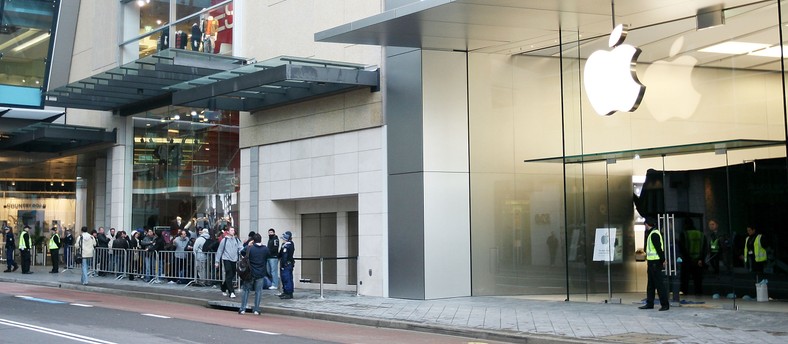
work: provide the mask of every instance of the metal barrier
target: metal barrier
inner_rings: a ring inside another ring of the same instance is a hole
[[[120,249],[95,247],[89,276],[99,276],[114,275],[115,279],[127,278],[131,280],[139,278],[150,284],[161,283],[167,280],[188,286],[196,285],[207,286],[222,283],[224,274],[223,263],[217,268],[213,265],[217,253],[213,252],[196,253],[192,251],[152,251],[133,249]],[[81,268],[81,263],[76,263],[76,246],[69,246],[68,249],[61,249],[65,266],[63,271]],[[240,289],[240,278],[236,275],[234,283],[236,289]],[[35,250],[31,249],[31,256],[35,257]]]
[[[353,259],[356,260],[359,258],[356,256],[352,257],[331,257],[309,258],[294,258],[294,260],[307,261],[320,261],[320,283],[319,281],[320,298],[324,299],[324,264],[325,260],[349,260]],[[298,280],[303,283],[311,283],[310,279],[299,278]],[[358,297],[358,284],[356,281],[355,285],[356,289],[356,294]]]

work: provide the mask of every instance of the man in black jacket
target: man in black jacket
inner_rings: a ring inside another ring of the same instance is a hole
[[[241,256],[248,256],[249,264],[247,268],[251,269],[251,278],[247,280],[243,280],[241,286],[243,291],[242,295],[241,306],[239,309],[239,314],[245,314],[249,293],[251,289],[255,289],[255,297],[253,310],[255,315],[260,315],[260,303],[263,289],[267,279],[269,278],[266,266],[269,255],[269,250],[266,246],[262,244],[262,238],[260,234],[255,234],[253,238],[253,243],[246,246],[241,252]]]
[[[14,251],[16,247],[15,242],[15,238],[11,227],[4,226],[6,258],[7,268],[4,272],[12,272],[17,270],[18,266],[14,260]]]
[[[73,235],[71,230],[66,229],[62,242],[64,249],[64,260],[67,269],[73,268],[74,264],[74,259],[72,255],[73,247],[75,243]]]
[[[271,227],[268,231],[268,238],[267,247],[269,251],[269,255],[267,261],[267,270],[272,279],[272,284],[268,289],[274,290],[278,289],[279,283],[279,260],[278,256],[279,250],[279,240],[274,229]]]
[[[106,271],[109,267],[109,246],[110,238],[106,235],[104,227],[99,227],[97,232],[96,239],[96,248],[98,248],[95,252],[96,269],[99,271],[98,276],[106,276]]]

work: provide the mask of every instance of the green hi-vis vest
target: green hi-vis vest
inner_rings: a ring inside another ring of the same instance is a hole
[[[755,239],[754,246],[754,254],[756,262],[763,262],[767,260],[767,255],[766,250],[762,247],[761,242],[761,236],[762,235],[758,234]],[[748,236],[745,242],[744,258],[745,264],[748,260],[748,254],[747,249],[750,237]]]
[[[665,250],[664,249],[664,244],[661,233],[657,230],[652,230],[648,235],[646,251],[646,260],[659,260],[660,258],[657,251],[654,246],[651,236],[655,234],[659,237],[661,249]]]
[[[710,251],[713,253],[718,253],[719,251],[719,238],[715,238],[715,239],[711,241],[710,246]]]
[[[20,239],[19,248],[20,250],[27,249],[28,249],[26,239],[25,241],[25,236],[28,236],[29,238],[29,234],[27,232],[23,231],[20,235]]]
[[[687,242],[687,246],[689,253],[691,259],[696,260],[700,259],[700,255],[702,247],[703,239],[703,234],[698,230],[690,230],[685,232]]]
[[[50,237],[49,245],[48,246],[50,250],[55,249],[59,249],[59,247],[55,239],[58,238],[58,234],[56,233]]]

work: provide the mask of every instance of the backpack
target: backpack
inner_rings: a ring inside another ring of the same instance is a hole
[[[202,252],[216,252],[218,249],[219,243],[216,239],[208,238],[210,239],[206,239],[202,247]]]
[[[247,281],[253,279],[249,258],[251,251],[249,248],[244,256],[240,256],[237,266],[237,271],[239,276],[243,281]]]

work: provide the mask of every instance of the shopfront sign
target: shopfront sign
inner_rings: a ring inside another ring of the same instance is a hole
[[[46,208],[46,204],[42,203],[8,203],[3,205],[3,208],[8,209],[44,209]]]
[[[590,55],[585,65],[584,74],[584,83],[587,95],[592,106],[597,113],[604,116],[608,116],[618,111],[631,112],[637,109],[644,95],[646,87],[638,80],[635,68],[636,61],[642,50],[630,45],[622,44],[626,38],[627,32],[624,26],[620,24],[611,32],[608,44],[613,50],[598,50]]]

